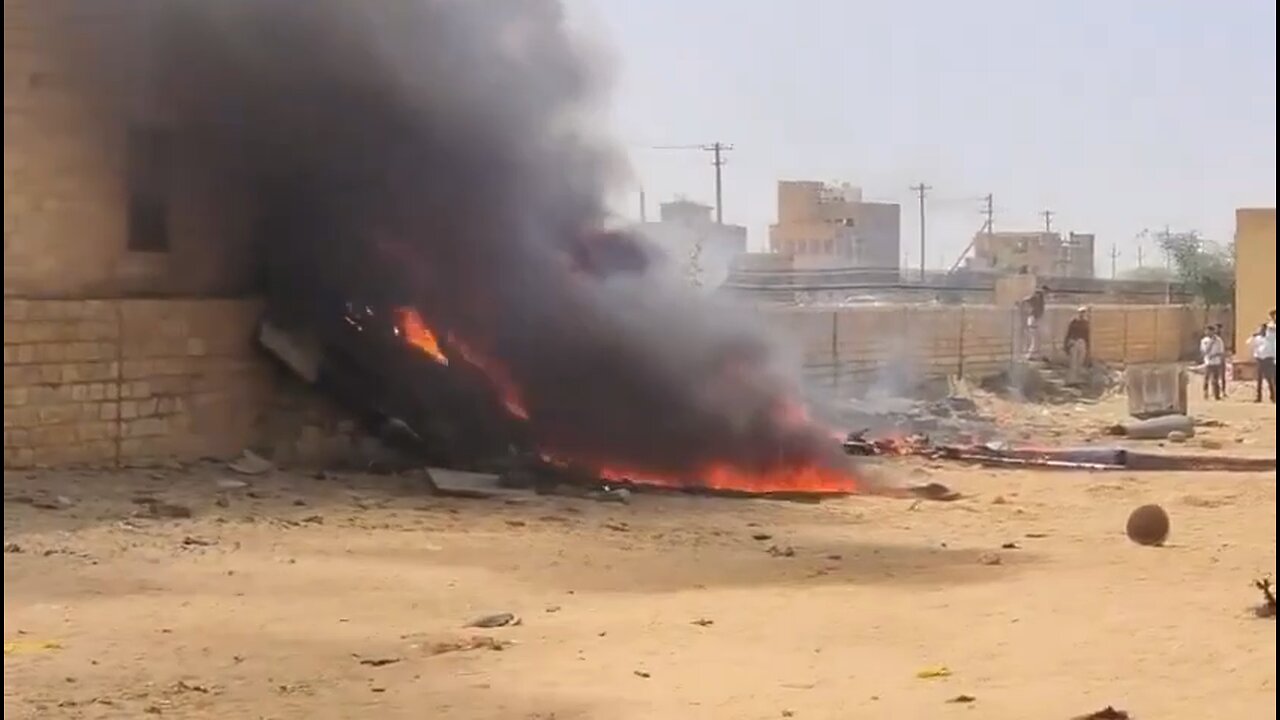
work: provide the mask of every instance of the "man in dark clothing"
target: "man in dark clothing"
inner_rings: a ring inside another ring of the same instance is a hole
[[[1076,317],[1071,320],[1067,328],[1064,341],[1064,348],[1068,357],[1068,371],[1067,384],[1072,385],[1081,385],[1084,368],[1089,356],[1090,342],[1090,326],[1087,317],[1087,308],[1081,306],[1077,311]]]
[[[1040,354],[1040,326],[1045,310],[1046,299],[1044,290],[1038,287],[1032,294],[1023,301],[1026,315],[1025,326],[1027,336],[1026,341],[1025,352],[1027,359],[1032,359]]]

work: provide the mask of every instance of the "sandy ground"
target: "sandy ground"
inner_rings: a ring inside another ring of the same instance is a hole
[[[234,490],[219,489],[218,480],[241,479],[220,466],[111,474],[5,473],[5,718],[613,718],[1067,718],[1112,704],[1144,719],[1261,718],[1276,712],[1274,621],[1252,618],[1253,578],[1275,572],[1275,474],[1104,474],[981,470],[903,459],[888,468],[904,481],[940,481],[967,495],[955,503],[932,503],[862,497],[811,504],[639,495],[628,506],[557,497],[470,500],[427,498],[409,481],[396,478],[275,474]],[[1237,400],[1198,407],[1197,413],[1224,421],[1191,442],[1274,454],[1276,409]],[[1070,442],[1119,417],[1119,400],[1075,407],[998,407],[1014,432]],[[1171,513],[1174,532],[1166,548],[1139,548],[1122,534],[1131,507],[1160,501]],[[478,615],[516,613],[522,624],[488,630],[462,627]],[[192,518],[149,518],[146,497],[190,508]],[[441,652],[476,635],[510,646]],[[945,677],[918,677],[943,667]]]

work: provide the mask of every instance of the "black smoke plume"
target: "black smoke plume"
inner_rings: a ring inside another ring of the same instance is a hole
[[[836,468],[844,461],[836,441],[787,411],[793,387],[775,368],[767,338],[656,271],[661,259],[637,237],[606,230],[605,195],[621,169],[616,157],[583,120],[598,96],[598,73],[572,40],[556,0],[170,0],[152,4],[145,24],[146,72],[161,89],[163,122],[183,154],[219,171],[252,207],[272,310],[302,318],[337,297],[359,298],[375,307],[413,306],[441,338],[456,338],[507,375],[528,414],[527,429],[539,447],[557,457],[695,480],[707,466],[724,461],[750,473],[805,467]]]

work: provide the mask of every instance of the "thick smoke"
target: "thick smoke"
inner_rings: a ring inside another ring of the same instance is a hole
[[[441,337],[454,336],[506,371],[528,412],[530,432],[541,447],[557,456],[693,479],[708,464],[727,461],[748,472],[843,462],[831,438],[783,412],[792,387],[772,366],[770,346],[763,334],[717,311],[695,293],[648,271],[652,250],[628,235],[605,232],[604,196],[620,171],[616,155],[581,123],[597,94],[598,75],[570,38],[556,0],[172,0],[157,4],[147,28],[148,66],[162,90],[165,121],[184,154],[232,176],[254,208],[273,308],[302,315],[338,295],[384,306],[413,305]]]

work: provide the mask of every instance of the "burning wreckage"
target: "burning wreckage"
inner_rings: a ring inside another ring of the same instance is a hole
[[[540,411],[500,359],[471,345],[459,333],[433,326],[415,306],[342,300],[301,326],[285,327],[269,315],[260,324],[258,343],[298,376],[361,415],[371,429],[400,450],[410,466],[501,467],[507,480],[537,486],[565,483],[583,486],[654,487],[732,494],[792,497],[847,494],[868,488],[859,484],[848,452],[839,453],[838,434],[818,426],[791,395],[775,394],[757,417],[738,416],[740,430],[778,438],[779,444],[747,457],[710,458],[689,472],[647,463],[644,458],[593,457],[590,452],[563,450],[539,425]],[[660,259],[641,239],[617,233],[593,234],[571,254],[566,281],[582,283],[606,282],[617,274],[641,275]],[[759,369],[750,364],[751,357],[763,358],[764,343],[731,342],[709,374],[733,394],[760,392]]]

